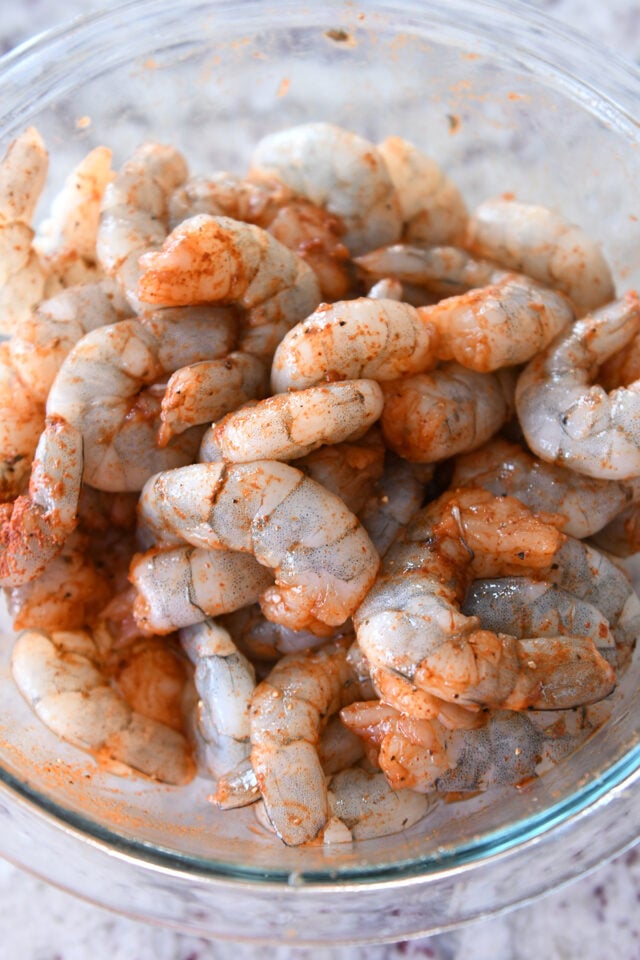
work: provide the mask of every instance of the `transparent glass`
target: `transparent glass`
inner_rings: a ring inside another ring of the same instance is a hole
[[[193,172],[224,168],[243,171],[255,140],[270,131],[309,119],[334,121],[375,140],[391,134],[405,135],[438,159],[463,190],[470,206],[488,196],[510,190],[521,199],[556,206],[601,241],[621,287],[640,283],[640,150],[634,110],[640,76],[615,58],[516,3],[467,0],[324,3],[136,0],[27,44],[0,63],[2,147],[28,124],[37,124],[50,148],[53,184],[92,146],[107,142],[119,164],[145,137],[176,143],[187,153]],[[10,682],[8,640],[0,664],[0,853],[66,889],[117,910],[209,936],[309,942],[379,941],[426,933],[519,903],[578,875],[632,842],[637,836],[640,756],[640,711],[636,703],[638,664],[626,674],[610,721],[577,752],[527,788],[439,806],[421,823],[402,834],[354,844],[289,850],[259,827],[250,808],[222,814],[206,801],[212,785],[203,779],[179,789],[113,776],[73,748],[58,741],[37,722]]]

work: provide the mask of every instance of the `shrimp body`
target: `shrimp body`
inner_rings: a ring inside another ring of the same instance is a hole
[[[272,389],[278,394],[292,388],[298,390],[328,380],[368,378],[380,381],[391,380],[430,369],[436,362],[436,329],[425,317],[422,310],[393,300],[359,298],[322,306],[287,333],[275,352],[272,369]]]
[[[520,376],[516,391],[516,405],[522,429],[530,449],[544,460],[558,463],[592,477],[622,480],[640,476],[640,436],[636,425],[640,419],[640,390],[636,384],[607,393],[599,385],[590,383],[593,370],[633,338],[640,328],[640,305],[636,292],[630,292],[623,298],[582,319],[562,334],[541,354],[530,362]]]
[[[422,287],[440,296],[448,297],[464,293],[471,288],[482,287],[499,281],[505,274],[505,270],[494,262],[475,258],[465,250],[454,246],[423,246],[407,243],[400,243],[383,247],[354,258],[354,262],[367,279],[393,278],[397,281]]]
[[[610,271],[598,245],[589,238],[580,227],[570,223],[557,213],[542,206],[495,198],[484,202],[475,211],[469,220],[466,245],[474,254],[494,260],[510,269],[518,271],[566,294],[581,313],[600,307],[614,297],[614,289]]]
[[[305,650],[317,648],[326,642],[327,638],[318,636],[306,630],[293,630],[266,619],[262,613],[258,604],[253,604],[224,616],[223,623],[241,650],[253,659],[268,662],[278,660],[283,654],[298,653]]]
[[[224,460],[228,462],[245,462],[264,459],[288,461],[302,457],[323,445],[336,443],[361,437],[379,417],[383,406],[383,394],[377,383],[372,380],[352,380],[322,385],[295,392],[273,396],[247,408],[228,414],[210,429],[203,439],[200,456],[202,460]]]
[[[351,512],[358,514],[374,493],[374,486],[383,473],[385,452],[383,444],[377,440],[377,436],[367,434],[358,442],[348,442],[326,445],[297,460],[296,467],[340,498]]]
[[[50,635],[42,631],[30,629],[22,632],[17,638],[12,657],[13,675],[19,689],[42,722],[61,738],[102,758],[122,763],[157,780],[174,784],[185,784],[192,778],[195,771],[187,742],[183,735],[168,725],[143,715],[130,707],[120,692],[112,686],[104,671],[94,638],[85,631],[54,632]]]
[[[22,491],[28,476],[35,451],[44,426],[45,418],[44,405],[22,380],[14,367],[11,359],[9,342],[0,343],[0,501],[5,502],[13,499]]]
[[[459,606],[470,578],[533,572],[549,569],[563,538],[553,526],[534,517],[519,502],[506,497],[494,498],[484,490],[461,490],[447,493],[415,515],[409,527],[385,556],[382,574],[353,617],[359,645],[373,667],[382,666],[402,674],[420,688],[443,699],[463,705],[483,704],[489,707],[554,709],[594,701],[606,696],[614,686],[616,676],[589,638],[518,638],[481,629],[477,619],[463,616]]]
[[[384,556],[399,532],[423,504],[428,476],[418,474],[414,467],[404,459],[388,452],[385,458],[384,469],[371,495],[360,509],[356,510],[359,520],[369,535],[380,556]]]
[[[431,803],[425,795],[408,789],[398,792],[391,787],[383,774],[368,772],[358,766],[338,772],[332,779],[329,786],[329,807],[331,815],[349,830],[348,838],[356,841],[371,839],[406,830],[421,819],[428,813]]]
[[[307,123],[269,135],[258,143],[252,158],[251,176],[255,178],[274,178],[284,183],[296,194],[340,217],[346,228],[344,241],[351,253],[356,254],[398,240],[402,226],[402,218],[395,188],[384,159],[374,144],[351,132],[327,123]]]
[[[324,632],[343,623],[358,606],[375,578],[379,559],[365,531],[340,500],[293,467],[272,460],[230,466],[219,463],[196,464],[156,475],[147,482],[140,498],[140,520],[150,533],[162,540],[182,541],[209,549],[227,549],[253,553],[258,562],[274,570],[276,584],[263,592],[261,604],[266,617],[291,628]]]

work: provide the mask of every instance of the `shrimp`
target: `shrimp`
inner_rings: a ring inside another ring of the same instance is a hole
[[[225,356],[232,341],[234,320],[223,308],[192,308],[190,312],[165,310],[146,317],[144,324],[132,318],[88,332],[72,349],[64,361],[50,390],[47,402],[48,416],[61,416],[81,432],[84,440],[84,481],[100,489],[115,491],[139,490],[148,477],[159,469],[181,466],[193,460],[199,444],[199,433],[185,433],[161,450],[156,441],[161,399],[151,391],[143,391],[185,362],[194,362],[206,356]]]
[[[622,510],[605,526],[601,527],[593,538],[593,542],[598,548],[621,558],[631,557],[640,551],[640,505],[637,501]]]
[[[399,532],[409,521],[412,515],[422,506],[428,481],[426,475],[418,476],[412,464],[390,452],[386,453],[383,472],[372,495],[360,509],[356,511],[360,521],[367,532],[380,556],[384,556]]]
[[[140,522],[149,534],[167,542],[167,538],[210,549],[228,549],[254,553],[258,562],[274,570],[276,584],[263,592],[260,604],[267,618],[289,627],[327,633],[327,627],[339,626],[350,617],[368,591],[376,575],[379,559],[364,529],[338,498],[291,466],[273,461],[228,466],[220,463],[196,464],[156,475],[147,482],[140,498]]]
[[[207,772],[216,778],[230,771],[250,755],[250,703],[256,685],[254,667],[237,648],[227,630],[212,620],[207,620],[202,623],[182,629],[179,640],[195,667],[195,684],[200,698],[197,707],[196,727],[204,743],[204,758]]]
[[[39,226],[34,245],[48,274],[45,295],[50,296],[60,289],[75,284],[94,280],[98,271],[96,264],[96,240],[102,199],[106,187],[114,175],[111,169],[111,151],[102,145],[90,151],[69,175],[60,193],[54,198],[49,217]]]
[[[519,377],[516,392],[516,406],[521,426],[530,449],[543,460],[559,463],[587,476],[622,480],[640,476],[640,437],[636,425],[640,416],[640,390],[637,384],[615,390],[608,394],[597,384],[590,385],[592,371],[633,338],[640,329],[640,302],[634,290],[621,299],[584,318],[559,336],[545,351],[531,361]]]
[[[159,446],[165,446],[172,438],[193,426],[215,421],[251,400],[264,398],[268,392],[268,374],[265,364],[258,358],[242,352],[232,352],[223,358],[215,360],[205,360],[182,367],[170,376],[162,399],[160,416],[162,423],[158,437]]]
[[[0,501],[5,502],[14,499],[22,491],[28,477],[34,455],[45,421],[45,406],[34,393],[22,380],[13,365],[10,352],[10,342],[0,343]]]
[[[464,201],[457,187],[444,173],[435,161],[423,153],[411,143],[397,136],[391,136],[377,145],[386,165],[395,188],[401,211],[404,238],[410,242],[428,244],[439,244],[454,243],[464,238],[468,215]]]
[[[419,512],[385,557],[382,573],[353,617],[359,646],[373,667],[387,667],[412,681],[419,688],[453,703],[512,709],[556,709],[595,701],[609,695],[615,683],[615,673],[589,638],[577,637],[518,639],[481,628],[476,618],[464,616],[458,609],[469,581],[478,577],[545,574],[556,560],[563,537],[549,521],[553,516],[534,517],[523,505],[510,497],[494,498],[486,491],[471,489],[448,492]]]
[[[134,557],[130,565],[129,577],[137,592],[133,612],[136,623],[143,633],[164,634],[204,621],[208,616],[215,616],[235,610],[257,600],[273,581],[271,574],[251,556],[226,550],[212,550],[190,547],[154,548]]]
[[[399,282],[423,287],[435,294],[446,297],[462,294],[470,289],[497,283],[505,276],[505,270],[494,262],[475,258],[465,250],[451,246],[422,246],[406,243],[401,243],[379,248],[355,258],[354,262],[366,280],[392,278]]]
[[[0,586],[18,586],[34,579],[43,572],[50,560],[60,552],[67,538],[76,527],[82,468],[82,437],[74,427],[61,420],[49,418],[37,446],[31,472],[28,494],[18,496],[14,502],[0,505]]]
[[[262,613],[258,604],[254,604],[225,615],[222,619],[223,625],[227,628],[240,649],[252,659],[268,662],[278,660],[283,654],[298,653],[304,650],[317,648],[326,642],[326,637],[317,635],[305,630],[293,630],[266,619]]]
[[[357,685],[346,657],[346,642],[336,642],[305,654],[288,655],[276,663],[268,677],[257,686],[251,699],[251,762],[268,816],[278,836],[288,845],[299,845],[315,838],[326,824],[329,813],[324,772],[317,751],[321,728],[330,716],[357,694]]]
[[[272,388],[275,393],[283,393],[290,389],[302,389],[327,380],[368,378],[380,381],[393,380],[408,374],[420,373],[435,366],[437,345],[435,326],[426,319],[423,308],[417,309],[407,304],[385,299],[358,298],[322,306],[287,333],[275,352],[272,369]]]
[[[497,437],[475,451],[458,457],[451,482],[452,487],[468,486],[483,487],[495,495],[506,495],[517,498],[534,512],[548,512],[564,516],[563,532],[580,539],[591,536],[611,521],[630,503],[640,498],[640,479],[634,478],[626,481],[606,480],[586,477],[560,465],[538,460],[521,446]]]
[[[99,759],[124,764],[154,779],[173,784],[184,784],[191,780],[195,771],[187,741],[181,733],[164,723],[146,716],[130,707],[123,695],[112,685],[105,671],[93,636],[87,631],[63,631],[50,633],[29,628],[17,637],[12,658],[13,676],[21,693],[43,723],[59,737],[93,754]]]
[[[103,197],[96,239],[96,251],[98,262],[107,275],[117,278],[134,310],[140,306],[136,293],[139,272],[138,257],[144,252],[162,245],[168,230],[168,205],[171,194],[188,176],[187,164],[182,154],[173,147],[154,143],[147,143],[137,148],[106,188]]]
[[[385,777],[379,773],[371,773],[357,766],[340,772],[333,776],[329,785],[329,809],[332,816],[349,829],[350,839],[357,841],[370,839],[404,831],[425,817],[433,803],[425,795],[410,790],[396,791],[390,787]],[[329,840],[325,830],[325,844]]]
[[[32,218],[46,179],[48,167],[48,157],[42,138],[33,126],[11,143],[0,164],[0,333],[10,334],[18,321],[28,316],[42,296],[45,284],[45,271],[33,246],[34,233],[31,227]]]
[[[199,458],[205,461],[247,462],[264,459],[288,461],[303,457],[324,444],[331,444],[361,437],[380,416],[383,405],[383,393],[374,380],[352,380],[318,386],[295,392],[271,397],[249,407],[228,414],[204,435]]]
[[[249,326],[271,325],[283,321],[292,326],[316,308],[320,300],[320,291],[313,271],[302,258],[281,244],[259,227],[225,217],[214,217],[202,214],[186,220],[173,230],[159,251],[147,253],[140,258],[141,272],[138,285],[138,296],[143,303],[179,306],[211,302],[231,304],[244,308]]]
[[[351,512],[357,515],[374,494],[374,484],[379,481],[383,473],[385,452],[381,436],[376,432],[371,431],[358,442],[346,442],[324,446],[296,461],[296,467],[340,498]]]
[[[329,123],[307,123],[272,134],[262,139],[254,151],[250,174],[255,179],[278,179],[300,196],[340,217],[346,228],[344,242],[353,255],[398,240],[403,226],[397,194],[383,157],[374,144],[351,132]]]
[[[614,286],[609,268],[598,245],[589,238],[580,227],[570,223],[559,214],[542,206],[526,204],[502,198],[495,198],[483,202],[470,217],[465,245],[473,253],[496,261],[510,269],[519,271],[544,284],[567,294],[578,310],[583,313],[602,306],[614,297]]]
[[[366,298],[379,300],[380,299],[399,301],[404,300],[402,283],[398,280],[385,276],[376,282],[369,290]]]
[[[562,294],[546,289],[524,277],[509,274],[497,283],[468,292],[457,297],[450,297],[429,308],[424,308],[429,320],[436,326],[438,342],[437,352],[440,360],[455,360],[462,365],[479,372],[487,372],[526,362],[549,344],[575,317],[570,303]]]
[[[454,363],[447,363],[428,374],[421,374],[382,384],[384,399],[381,426],[387,446],[401,456],[413,462],[430,463],[446,459],[458,453],[474,449],[483,444],[509,420],[512,414],[515,377],[509,370],[499,370],[494,373],[479,373]]]
[[[172,230],[185,220],[199,214],[230,217],[236,220],[252,223],[264,228],[268,227],[280,209],[294,198],[294,193],[279,180],[260,180],[244,179],[226,171],[219,171],[207,177],[191,177],[174,190],[169,200],[169,222]]]

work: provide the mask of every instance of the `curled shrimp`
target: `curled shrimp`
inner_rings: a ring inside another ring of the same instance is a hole
[[[495,498],[485,491],[470,489],[448,492],[415,515],[409,527],[385,556],[382,573],[353,617],[359,645],[373,667],[383,666],[405,676],[421,689],[454,703],[512,709],[553,709],[591,702],[607,696],[615,685],[615,673],[587,637],[532,638],[524,640],[482,629],[477,619],[463,616],[459,606],[470,578],[549,571],[564,538],[553,525],[533,515],[517,501],[507,497]]]
[[[383,381],[425,371],[436,365],[436,328],[426,319],[423,310],[393,300],[358,298],[322,306],[286,334],[275,352],[272,369],[272,389],[278,394],[290,389],[301,389],[328,380],[367,378]]]
[[[323,446],[296,461],[296,467],[340,498],[351,512],[357,515],[374,494],[374,486],[383,473],[385,450],[377,431],[372,431],[357,442],[346,442]]]
[[[383,383],[384,405],[381,420],[382,431],[388,447],[404,458],[416,463],[432,463],[480,446],[503,426],[512,415],[515,377],[509,370],[499,370],[494,373],[479,373],[454,363],[446,363],[430,373],[420,374],[395,381]]]
[[[112,685],[93,636],[85,631],[46,632],[30,629],[22,632],[17,638],[12,657],[12,670],[18,688],[41,721],[62,739],[92,753],[102,760],[115,761],[166,783],[183,784],[192,779],[195,770],[186,738],[173,727],[133,709],[119,690]],[[144,671],[135,668],[137,681],[144,675],[147,683],[165,680],[167,670],[161,669],[161,677],[151,674],[147,657]],[[130,685],[139,691],[139,681]]]
[[[44,426],[45,418],[44,404],[22,380],[12,362],[9,342],[0,343],[0,501],[5,502],[13,499],[21,492],[27,480],[37,445]]]
[[[328,123],[307,123],[272,134],[262,139],[255,148],[250,173],[253,178],[278,179],[295,192],[341,218],[346,230],[344,241],[351,253],[356,254],[398,240],[401,231],[402,220],[395,188],[384,159],[374,144],[352,132]]]
[[[329,809],[332,816],[349,830],[348,837],[339,840],[367,840],[407,830],[427,814],[431,805],[430,801],[425,795],[406,789],[398,792],[392,788],[382,774],[368,771],[356,766],[339,772],[332,777],[329,787]],[[328,833],[326,829],[324,843],[328,842]]]
[[[45,271],[33,246],[34,233],[31,227],[31,221],[47,175],[48,157],[41,136],[33,126],[11,143],[0,164],[0,333],[10,334],[16,322],[28,316],[42,296],[45,284]]]
[[[601,527],[593,538],[595,546],[618,557],[625,558],[631,557],[640,551],[640,503],[635,502],[619,512],[607,525]]]
[[[400,531],[422,505],[428,480],[432,471],[432,467],[418,474],[415,466],[387,451],[383,471],[372,494],[357,512],[360,521],[367,532],[380,556],[384,556]]]
[[[276,663],[267,678],[256,687],[251,702],[251,762],[268,816],[278,836],[288,845],[296,845],[313,840],[325,826],[329,813],[325,776],[317,751],[321,728],[328,718],[355,695],[357,688],[346,654],[346,642],[336,642],[305,654],[288,655]]]
[[[140,521],[149,533],[161,540],[183,541],[206,549],[227,549],[253,553],[257,561],[275,572],[275,585],[262,592],[261,605],[266,617],[294,629],[308,629],[326,634],[327,628],[340,625],[351,615],[366,594],[376,575],[379,559],[365,531],[340,500],[293,467],[273,460],[229,466],[221,463],[196,464],[156,475],[147,482],[140,499]]]
[[[581,228],[569,222],[557,213],[542,206],[527,204],[501,198],[484,201],[475,211],[469,220],[466,245],[472,252],[495,261],[509,268],[523,273],[544,284],[566,293],[581,313],[603,306],[614,297],[614,289],[610,271],[598,245],[589,238]]]
[[[231,413],[212,426],[203,439],[200,454],[200,460],[224,460],[228,462],[245,462],[264,459],[277,460],[293,460],[306,455],[324,444],[331,444],[361,437],[380,416],[383,405],[382,391],[374,380],[351,380],[312,387],[299,391],[270,397],[252,406]]]
[[[434,160],[423,153],[411,143],[397,136],[391,136],[378,144],[378,150],[383,158],[393,182],[400,207],[403,224],[403,235],[408,242],[428,244],[439,244],[454,243],[464,238],[468,217],[464,200],[452,180],[445,174]]]
[[[475,258],[464,249],[453,246],[421,246],[416,244],[401,243],[379,248],[355,258],[354,262],[367,281],[393,278],[400,283],[422,287],[439,296],[448,297],[464,293],[470,289],[498,282],[505,274],[504,268],[491,261]]]
[[[262,613],[258,604],[252,604],[222,617],[223,624],[229,631],[240,649],[254,660],[269,662],[277,660],[284,654],[295,653],[316,648],[326,642],[327,637],[321,637],[306,630],[294,630],[266,619]]]
[[[555,462],[592,477],[621,480],[640,476],[640,439],[636,426],[640,413],[640,391],[638,383],[607,393],[597,384],[591,384],[592,371],[632,339],[640,328],[640,303],[634,290],[622,298],[583,318],[562,334],[542,353],[531,361],[519,377],[516,392],[516,406],[522,430],[532,451],[546,461]]]

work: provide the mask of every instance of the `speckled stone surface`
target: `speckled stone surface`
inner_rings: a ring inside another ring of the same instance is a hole
[[[329,948],[264,948],[206,941],[114,915],[59,891],[0,860],[0,958],[23,960],[207,960],[232,957],[239,960],[268,956],[278,960],[325,960],[394,960],[398,958],[431,958],[435,960],[566,960],[637,960],[640,956],[640,846],[580,880],[535,902],[499,917],[478,921],[459,930],[415,941],[376,946]],[[580,29],[625,58],[640,63],[640,1],[619,0],[597,3],[586,0],[535,0],[532,6]],[[0,21],[0,52],[5,52],[35,33],[105,4],[94,0],[23,0],[19,3],[3,3]],[[238,922],[250,928],[251,918],[244,916]]]

